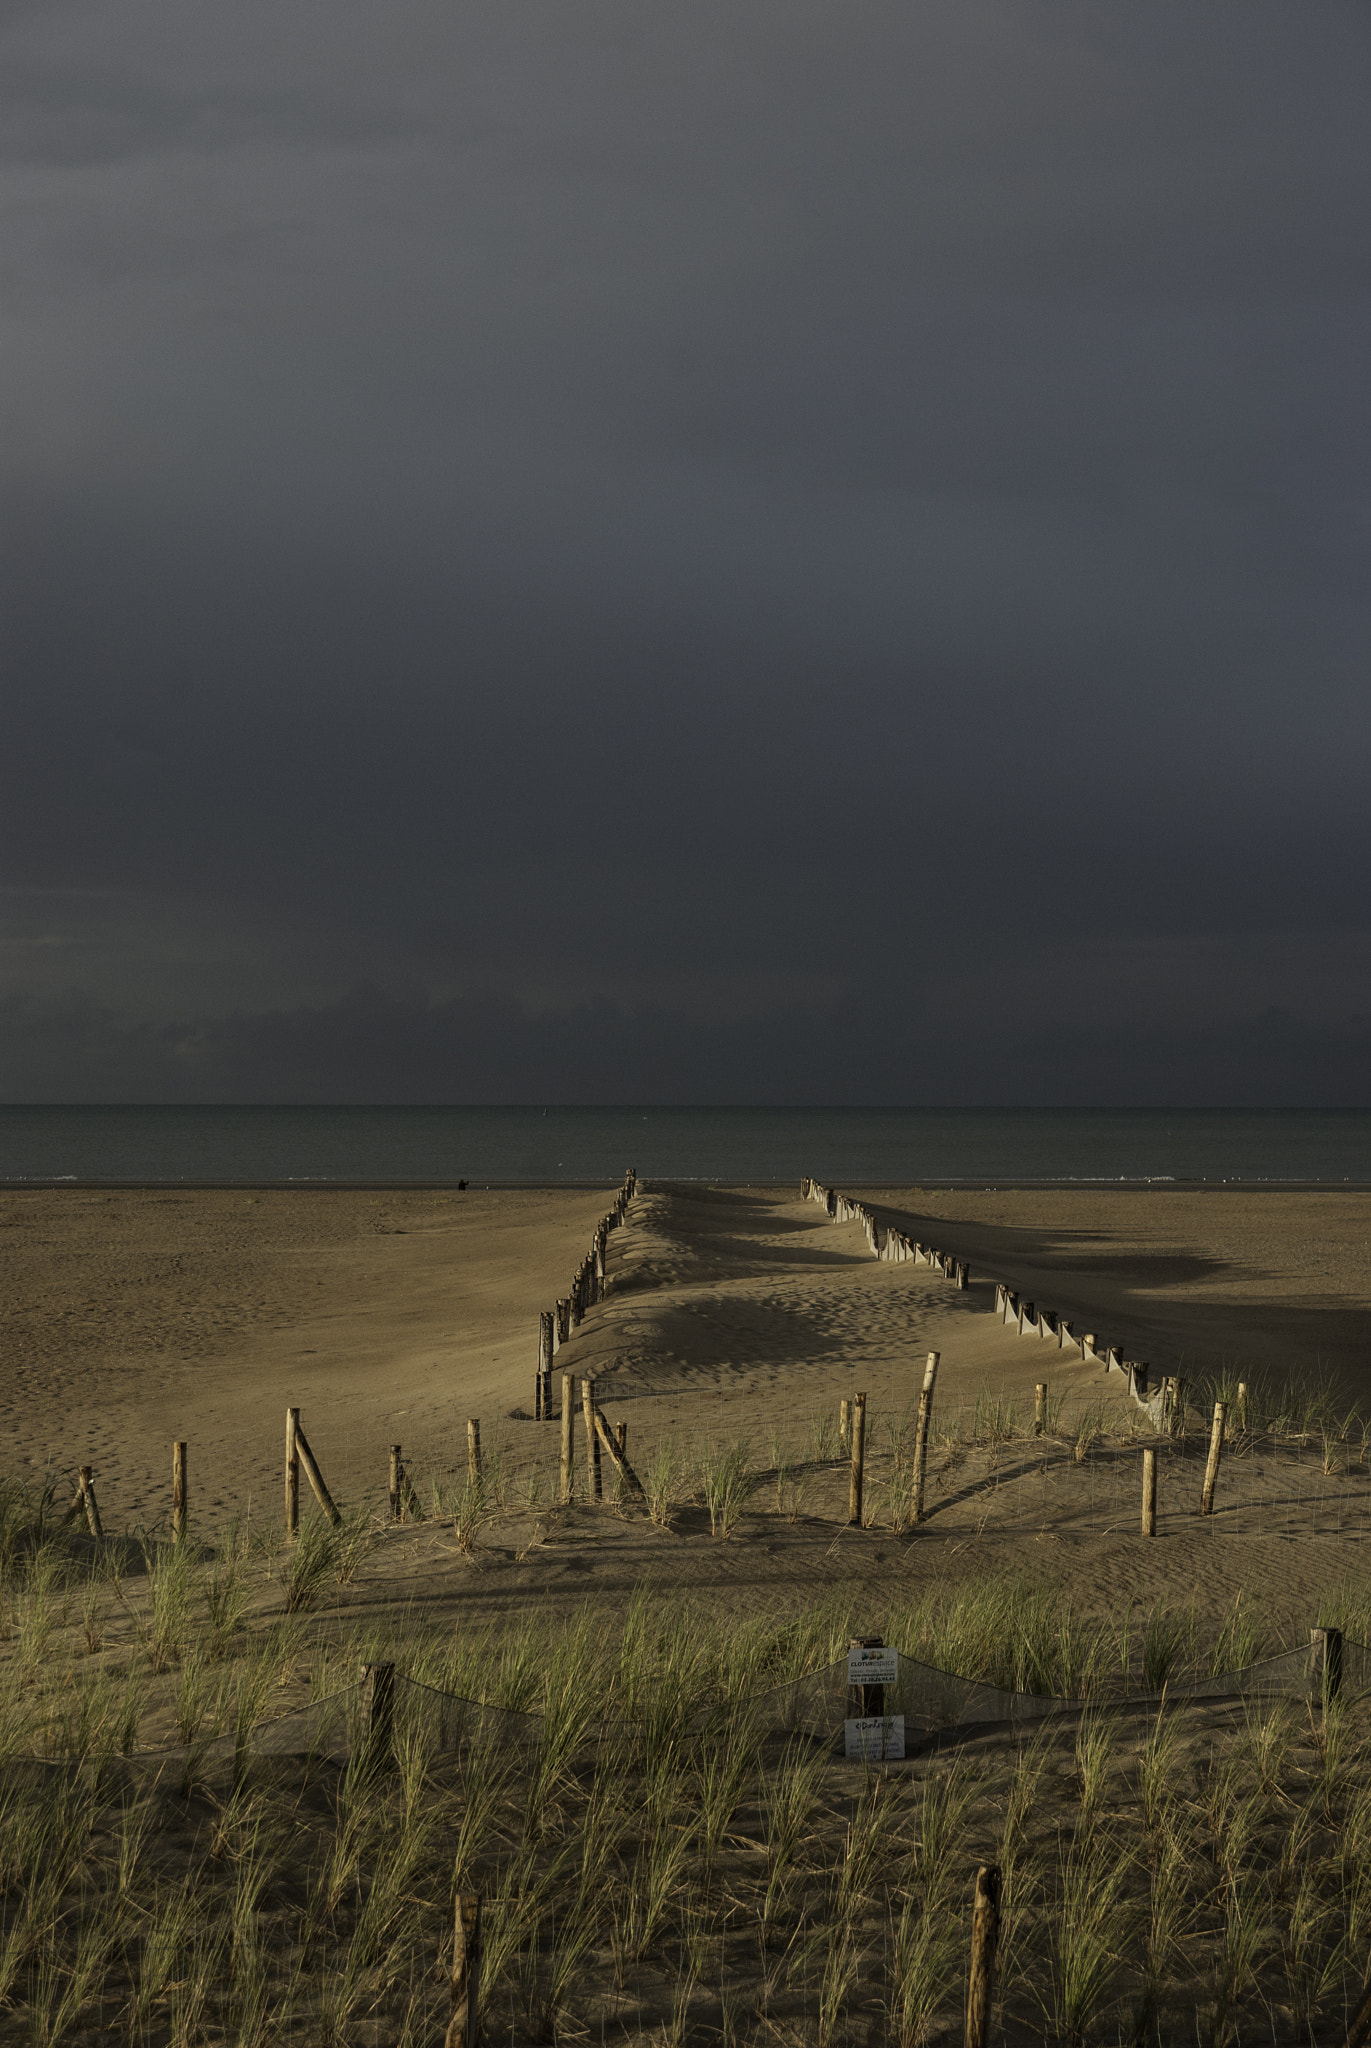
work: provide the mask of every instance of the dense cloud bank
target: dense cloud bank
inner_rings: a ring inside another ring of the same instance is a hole
[[[627,0],[184,9],[166,0],[54,0],[0,25],[7,375],[0,396],[0,1099],[1371,1102],[1367,815],[1371,164],[1363,106],[1371,19],[1358,5],[814,4],[757,0],[646,10]]]

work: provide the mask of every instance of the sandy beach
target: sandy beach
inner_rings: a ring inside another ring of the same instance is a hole
[[[856,1225],[835,1226],[790,1188],[645,1187],[610,1242],[609,1291],[557,1359],[557,1369],[594,1377],[606,1415],[627,1425],[630,1458],[641,1471],[665,1443],[679,1452],[681,1502],[666,1530],[639,1515],[588,1508],[554,1513],[558,1431],[531,1418],[538,1311],[562,1293],[611,1191],[37,1191],[2,1200],[5,1470],[30,1476],[89,1463],[110,1525],[156,1528],[168,1515],[172,1439],[189,1442],[193,1519],[208,1540],[235,1515],[269,1531],[278,1522],[284,1409],[297,1405],[329,1484],[345,1508],[384,1511],[389,1444],[400,1442],[421,1501],[448,1498],[465,1476],[467,1417],[478,1416],[494,1477],[491,1514],[471,1555],[459,1554],[441,1520],[390,1532],[348,1598],[381,1603],[400,1596],[480,1612],[594,1591],[619,1604],[642,1579],[767,1610],[896,1572],[955,1577],[987,1568],[1050,1575],[1074,1601],[1109,1604],[1196,1589],[1220,1606],[1249,1577],[1275,1583],[1296,1627],[1321,1586],[1359,1560],[1367,1482],[1360,1436],[1342,1444],[1329,1472],[1310,1444],[1294,1467],[1233,1456],[1216,1517],[1197,1518],[1199,1435],[1167,1452],[1160,1542],[1137,1539],[1135,1419],[1118,1377],[1003,1328],[992,1312],[991,1278],[1002,1278],[1155,1363],[1328,1371],[1349,1400],[1361,1394],[1371,1197],[1340,1193],[853,1190],[973,1265],[964,1294],[926,1267],[873,1261]],[[940,1353],[929,1519],[917,1533],[893,1529],[892,1458],[932,1349]],[[735,1539],[720,1544],[691,1492],[701,1451],[743,1439],[755,1478]],[[847,1470],[835,1434],[839,1400],[868,1395],[869,1528],[847,1529]],[[1024,1450],[1036,1380],[1050,1382],[1056,1429],[1051,1457]],[[1000,1402],[1003,1442],[977,1443],[977,1403]],[[1073,1455],[1080,1418],[1089,1419],[1087,1455]]]

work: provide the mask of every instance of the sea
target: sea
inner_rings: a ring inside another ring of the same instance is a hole
[[[827,1182],[996,1186],[1071,1183],[1371,1183],[1371,1110],[1025,1109],[988,1108],[535,1106],[496,1107],[34,1106],[0,1108],[0,1184],[393,1185],[616,1183],[630,1165],[645,1179],[731,1183],[787,1182],[808,1174]]]

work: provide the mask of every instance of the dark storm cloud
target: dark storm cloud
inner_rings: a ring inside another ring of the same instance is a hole
[[[52,1096],[843,1099],[1365,1100],[1363,1016],[1371,1014],[1366,875],[1368,168],[1362,90],[1371,26],[1355,7],[693,6],[244,7],[227,13],[107,3],[10,12],[0,87],[9,378],[0,401],[5,703],[0,1094]]]

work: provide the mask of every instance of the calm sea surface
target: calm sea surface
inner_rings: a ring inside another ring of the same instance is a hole
[[[617,1181],[630,1163],[646,1178],[783,1181],[808,1173],[837,1182],[1210,1181],[1371,1181],[1371,1111],[1241,1111],[685,1108],[89,1108],[0,1108],[0,1181],[278,1182]]]

